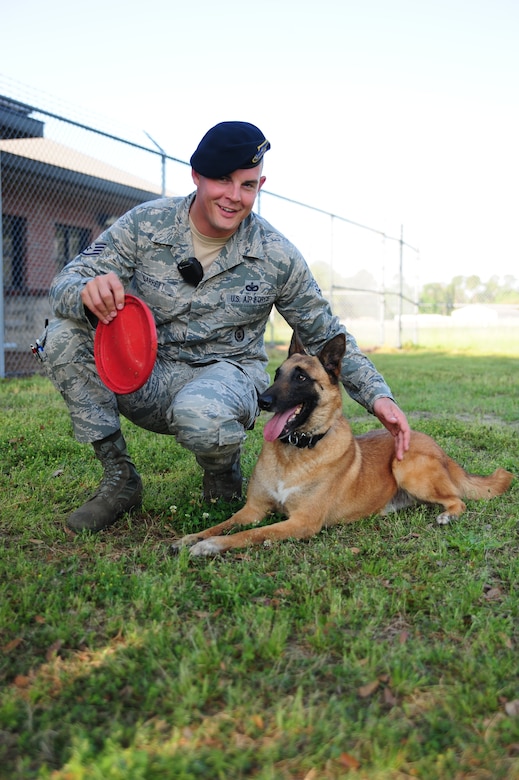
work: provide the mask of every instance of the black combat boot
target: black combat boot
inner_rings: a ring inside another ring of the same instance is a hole
[[[215,500],[220,498],[226,501],[241,499],[242,495],[242,476],[240,462],[240,453],[238,452],[231,465],[224,470],[216,472],[205,470],[203,478],[203,499],[206,501]]]
[[[120,430],[99,441],[93,443],[95,455],[100,461],[104,470],[104,475],[96,493],[82,506],[70,515],[67,521],[67,526],[76,533],[85,529],[94,533],[109,527],[125,513],[141,506],[142,496],[142,481],[126,450],[126,443]]]

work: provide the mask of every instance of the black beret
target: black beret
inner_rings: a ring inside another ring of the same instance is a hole
[[[270,143],[256,126],[246,122],[230,121],[217,124],[206,133],[200,142],[190,161],[192,168],[199,174],[208,178],[219,178],[227,175],[238,169],[246,169],[255,167],[260,163],[264,154],[270,147]]]

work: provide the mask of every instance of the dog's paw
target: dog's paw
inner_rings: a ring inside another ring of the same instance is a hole
[[[226,549],[225,542],[221,537],[209,537],[209,538],[199,541],[190,547],[190,556],[214,556],[220,554]]]
[[[196,534],[191,534],[185,536],[178,540],[172,543],[170,547],[170,553],[174,555],[179,553],[183,547],[190,547],[196,544],[201,539],[200,535]]]
[[[450,524],[450,522],[457,519],[457,516],[453,514],[450,514],[446,512],[443,513],[437,516],[436,521],[438,525],[446,525]]]

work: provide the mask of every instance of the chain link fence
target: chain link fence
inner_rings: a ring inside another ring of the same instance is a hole
[[[321,288],[331,303],[335,313],[354,335],[365,350],[386,344],[400,347],[406,341],[415,341],[417,330],[415,324],[418,308],[418,281],[417,276],[419,251],[404,241],[403,234],[396,237],[337,215],[261,190],[260,195],[260,212],[295,243],[308,261]],[[274,315],[276,329],[282,329],[280,315]]]
[[[40,370],[30,350],[50,313],[47,293],[52,279],[59,269],[94,240],[104,228],[135,205],[162,195],[185,195],[193,189],[189,164],[167,154],[151,137],[121,138],[115,133],[95,129],[73,117],[66,118],[50,106],[37,108],[35,99],[1,96],[3,84],[0,78],[0,200],[2,219],[0,252],[3,295],[0,302],[0,377],[32,374]],[[419,329],[417,275],[419,252],[404,241],[402,234],[395,238],[369,227],[263,190],[257,201],[257,210],[300,248],[336,312],[365,349],[385,344],[398,347],[417,340]],[[273,314],[269,336],[270,340],[286,339],[286,328],[279,315]]]
[[[1,243],[3,295],[0,316],[3,346],[0,375],[9,376],[33,373],[39,368],[29,349],[50,315],[48,296],[50,284],[56,272],[97,237],[102,230],[135,205],[162,195],[161,172],[164,160],[159,152],[91,129],[79,123],[10,98],[0,96],[0,196],[2,219]]]

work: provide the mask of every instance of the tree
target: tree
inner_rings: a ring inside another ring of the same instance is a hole
[[[502,283],[497,275],[492,276],[484,283],[479,276],[473,275],[466,277],[457,275],[448,283],[431,282],[423,286],[419,308],[421,312],[450,315],[455,307],[467,303],[494,304],[519,304],[519,280],[510,275],[505,276]]]
[[[424,285],[420,299],[419,309],[420,313],[446,314],[446,299],[447,295],[446,290],[446,285],[438,282],[432,282]]]

